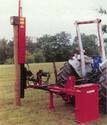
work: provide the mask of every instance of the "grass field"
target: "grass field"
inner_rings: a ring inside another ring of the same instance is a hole
[[[15,69],[14,65],[0,65],[0,125],[77,125],[77,123],[75,121],[73,108],[69,105],[65,104],[64,103],[59,97],[56,102],[56,108],[54,111],[50,111],[49,108],[49,97],[48,93],[40,90],[36,90],[30,89],[26,90],[26,96],[23,100],[22,98],[22,104],[20,107],[16,106],[15,107],[14,98],[14,91],[15,73]],[[35,73],[36,72],[40,69],[42,69],[51,73],[51,77],[50,82],[53,83],[54,83],[54,79],[53,68],[51,63],[42,63],[38,64],[31,64],[30,66],[31,70]],[[101,118],[99,120],[89,124],[87,125],[107,125],[107,116],[105,115],[103,116],[101,116]],[[57,63],[58,70],[61,67],[62,63]]]

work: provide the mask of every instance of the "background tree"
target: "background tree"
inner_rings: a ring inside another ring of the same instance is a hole
[[[106,33],[107,33],[107,25],[105,24],[103,25],[102,26],[102,30],[103,34]]]
[[[26,49],[26,63],[33,63],[34,61],[33,54],[32,54],[28,51]]]
[[[26,41],[26,63],[44,62],[60,61],[64,61],[68,60],[71,54],[75,52],[78,46],[78,41],[76,36],[72,45],[71,40],[71,35],[69,33],[63,32],[61,32],[54,35],[44,35],[41,37],[37,39],[37,42],[33,42],[32,39],[32,37],[27,36]],[[13,63],[13,41],[8,41],[4,38],[0,40],[0,64],[3,64],[7,63],[9,64]],[[86,54],[90,56],[98,54],[97,39],[97,37],[96,36],[92,34],[93,35],[88,35],[82,34],[81,36],[82,38],[83,46],[86,52]],[[104,31],[106,31],[105,25],[103,28]],[[107,41],[107,39],[105,39],[105,44]]]
[[[42,49],[46,60],[47,61],[51,62],[52,61],[64,61],[68,59],[71,52],[71,40],[70,42],[71,38],[71,35],[67,33],[63,32],[59,33],[58,33],[52,36],[48,35],[44,35],[44,36],[37,39],[37,43],[39,48]]]
[[[10,40],[7,44],[6,50],[7,56],[6,61],[5,59],[5,63],[10,64],[14,63],[13,54],[13,41]]]
[[[42,50],[39,50],[33,53],[34,62],[46,62],[46,60]]]
[[[26,36],[26,50],[31,53],[33,54],[33,52],[37,49],[36,44],[36,42],[33,42],[33,41],[32,37],[28,36]]]
[[[93,34],[89,35],[81,34],[82,41],[83,45],[83,49],[85,50],[85,54],[89,56],[97,55],[99,52],[98,51],[97,40],[97,36],[96,36]],[[74,51],[73,49],[74,52],[78,50],[75,48],[78,48],[78,41],[77,37],[75,37],[73,45]]]
[[[100,7],[99,9],[96,9],[98,13],[103,14],[107,14],[107,13],[106,9]]]
[[[7,50],[6,52],[7,46],[7,40],[4,38],[0,40],[0,64],[4,64],[7,57]]]

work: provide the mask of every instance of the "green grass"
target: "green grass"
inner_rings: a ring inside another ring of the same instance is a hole
[[[21,100],[22,104],[20,107],[16,106],[15,105],[14,92],[15,74],[15,69],[14,65],[0,65],[0,125],[77,125],[76,121],[75,123],[74,110],[70,105],[63,104],[65,103],[59,98],[55,98],[56,105],[56,109],[54,111],[50,111],[49,108],[49,94],[46,92],[39,90],[27,89],[26,91],[25,98]],[[50,83],[54,83],[54,77],[52,63],[42,63],[38,64],[30,64],[30,67],[33,72],[34,73],[38,71],[39,69],[43,69],[44,71],[48,71],[52,74],[51,75]],[[88,124],[89,125],[107,125],[107,120],[106,116],[102,116],[98,121]],[[60,68],[63,63],[57,63],[58,70]]]

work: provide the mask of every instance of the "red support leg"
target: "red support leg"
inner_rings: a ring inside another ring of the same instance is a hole
[[[50,92],[50,103],[49,107],[51,111],[54,109],[53,98],[53,94],[54,93]]]

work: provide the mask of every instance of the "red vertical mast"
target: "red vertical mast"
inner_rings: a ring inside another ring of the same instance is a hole
[[[22,17],[22,6],[21,5],[22,1],[20,0],[19,0],[18,11],[18,15],[19,19],[21,15]]]
[[[23,98],[24,98],[24,90],[26,87],[26,78],[25,75],[26,77],[24,65],[25,63],[26,47],[26,19],[27,18],[23,17],[22,12],[22,0],[19,0],[18,15],[19,22],[18,29],[18,63],[20,66],[20,97]]]

